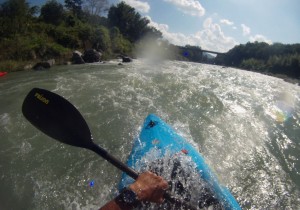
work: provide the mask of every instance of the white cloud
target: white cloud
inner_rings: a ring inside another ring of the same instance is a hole
[[[165,24],[160,24],[153,21],[148,17],[150,21],[150,25],[158,29],[163,33],[163,37],[173,44],[183,46],[188,44],[190,45],[199,46],[203,49],[207,50],[211,50],[221,52],[226,52],[230,49],[234,47],[235,45],[239,44],[235,39],[231,37],[225,36],[219,24],[214,23],[210,17],[206,19],[203,24],[204,29],[197,32],[195,34],[187,35],[180,33],[173,33],[169,32],[169,26]]]
[[[246,26],[245,24],[241,24],[241,26],[243,31],[243,35],[246,36],[250,34],[251,32],[251,31],[250,27]]]
[[[269,44],[272,44],[272,41],[271,40],[266,38],[264,35],[259,34],[253,35],[255,36],[251,35],[250,36],[251,32],[250,27],[246,26],[245,24],[241,24],[242,30],[243,30],[243,34],[244,36],[248,36],[250,42],[265,42]]]
[[[269,44],[272,44],[272,41],[268,39],[264,36],[259,34],[258,34],[254,36],[250,36],[250,41],[253,42],[257,41],[258,42],[265,42]]]
[[[150,16],[146,16],[147,20],[148,18],[150,22],[149,25],[154,27],[159,30],[163,33],[167,32],[169,30],[169,26],[166,24],[160,24],[153,21],[152,20]]]
[[[124,2],[137,10],[143,13],[148,13],[150,10],[150,6],[147,2],[143,2],[138,0],[123,0]]]
[[[178,9],[187,14],[194,16],[203,16],[205,14],[205,10],[202,6],[199,1],[195,0],[165,0],[163,1],[169,2],[173,4],[178,7]]]
[[[203,25],[204,29],[201,31],[197,32],[197,36],[199,41],[201,41],[201,46],[203,46],[203,48],[220,51],[221,52],[225,52],[237,45],[238,43],[234,38],[227,36],[226,36],[222,30],[220,25],[213,22],[212,18],[208,18],[204,21]]]
[[[234,22],[231,21],[227,19],[221,19],[220,22],[226,25],[234,25]]]

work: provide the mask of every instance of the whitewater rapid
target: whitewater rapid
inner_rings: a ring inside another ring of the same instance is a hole
[[[144,118],[150,113],[155,113],[171,125],[200,151],[222,183],[228,187],[244,209],[298,209],[300,205],[300,156],[300,87],[276,78],[251,72],[211,65],[174,61],[167,61],[155,64],[145,60],[134,60],[133,63],[119,66],[113,61],[105,64],[58,66],[49,71],[39,72],[20,72],[8,74],[5,78],[0,78],[0,124],[1,128],[0,171],[0,209],[96,209],[115,196],[121,172],[89,151],[60,144],[41,133],[26,121],[21,113],[21,105],[27,93],[34,87],[44,88],[62,95],[78,108],[90,126],[95,142],[105,148],[124,162],[130,152],[133,140],[137,137]]]

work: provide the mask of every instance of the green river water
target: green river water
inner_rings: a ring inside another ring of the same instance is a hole
[[[130,64],[119,66],[114,61],[104,64],[65,66],[57,66],[48,71],[36,72],[32,71],[12,73],[0,78],[0,137],[1,141],[0,152],[0,210],[37,209],[97,209],[115,196],[121,172],[92,152],[58,143],[43,134],[26,121],[21,112],[22,102],[29,91],[34,87],[45,88],[63,96],[78,108],[88,123],[96,143],[102,146],[124,162],[130,152],[133,140],[138,134],[144,119],[150,112],[159,116],[171,125],[182,135],[196,146],[221,182],[228,187],[244,209],[300,209],[300,87],[283,81],[279,79],[250,72],[216,66],[184,62],[166,61],[156,66],[144,60],[136,60]],[[90,186],[90,181],[94,181],[94,187]]]

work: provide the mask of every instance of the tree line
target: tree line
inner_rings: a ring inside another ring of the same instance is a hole
[[[161,38],[162,34],[156,28],[149,26],[149,20],[142,16],[131,7],[123,2],[116,5],[109,6],[108,0],[65,0],[64,5],[55,0],[47,1],[42,7],[30,6],[26,0],[8,0],[0,5],[0,63],[12,64],[15,62],[24,62],[39,59],[60,58],[69,57],[73,50],[78,49],[84,50],[92,48],[103,53],[103,59],[111,58],[117,54],[132,54],[135,43],[141,38],[146,36],[155,39]]]
[[[187,45],[182,47],[171,44],[166,40],[161,39],[163,34],[155,28],[149,25],[150,21],[146,18],[141,16],[135,9],[123,2],[110,6],[107,0],[65,0],[64,5],[56,0],[50,0],[40,7],[36,6],[32,6],[25,0],[8,0],[0,5],[0,69],[9,70],[16,70],[15,65],[21,64],[21,70],[25,64],[34,60],[44,60],[54,58],[64,61],[71,57],[72,51],[77,50],[94,49],[103,53],[103,59],[115,58],[117,54],[124,54],[132,56],[139,54],[143,57],[143,50],[147,52],[147,56],[152,53],[155,58],[198,62],[202,62],[208,60],[202,54],[201,47]]]
[[[134,56],[139,52],[143,57],[141,49],[145,49],[157,58],[208,63],[214,63],[220,65],[231,66],[264,73],[281,74],[300,79],[300,44],[287,45],[279,43],[270,44],[259,42],[243,44],[236,46],[225,54],[219,55],[214,59],[203,54],[200,46],[176,46],[163,39],[160,31],[149,25],[149,20],[138,13],[135,9],[123,2],[113,5],[109,5],[107,0],[65,0],[64,5],[55,0],[50,0],[40,7],[31,5],[25,0],[6,0],[0,7],[0,70],[15,70],[22,69],[26,63],[36,60],[55,58],[59,61],[69,60],[73,50],[95,49],[103,53],[103,59],[115,58],[119,53]],[[145,37],[150,43],[144,42]]]
[[[250,43],[249,43],[236,46],[223,55],[218,55],[215,60],[215,63],[220,65],[231,66],[244,69],[270,74],[285,75],[292,78],[300,79],[300,44],[283,44],[279,43],[269,44],[262,42],[258,42]]]

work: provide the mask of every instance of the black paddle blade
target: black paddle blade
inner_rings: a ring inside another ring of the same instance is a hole
[[[23,114],[30,123],[43,132],[47,135],[63,143],[79,147],[89,148],[93,145],[91,133],[88,126],[86,122],[80,113],[72,104],[62,97],[45,89],[33,88],[26,97],[23,103],[22,110]]]

